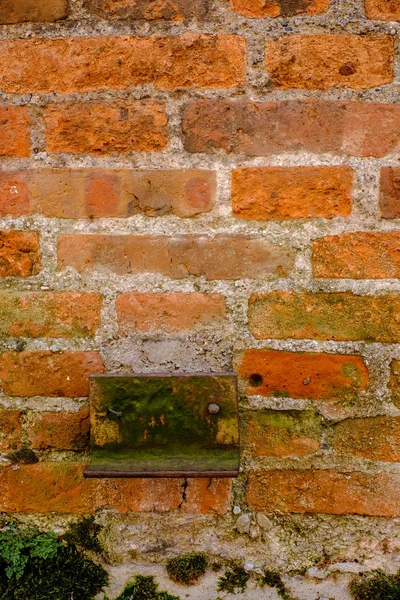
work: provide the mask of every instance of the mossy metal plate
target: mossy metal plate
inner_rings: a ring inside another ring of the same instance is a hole
[[[90,377],[91,451],[91,462],[85,471],[85,477],[233,477],[238,475],[239,461],[239,442],[237,408],[237,379],[235,374],[133,375],[95,375]]]

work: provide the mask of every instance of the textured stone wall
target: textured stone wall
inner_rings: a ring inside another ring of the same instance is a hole
[[[2,0],[0,8],[0,450],[0,511],[25,522],[61,527],[70,518],[95,512],[105,531],[116,591],[132,572],[163,573],[165,558],[197,549],[220,561],[239,560],[252,573],[267,568],[281,571],[297,600],[347,600],[350,574],[380,567],[393,572],[400,566],[400,166],[399,44],[400,2],[394,0],[44,0]],[[239,373],[242,464],[238,480],[83,480],[82,473],[88,458],[88,375],[92,373],[232,371]],[[215,600],[214,575],[201,587],[176,592],[198,600]],[[21,448],[34,451],[38,462],[29,465],[8,455]],[[273,592],[255,590],[248,597],[274,598]]]

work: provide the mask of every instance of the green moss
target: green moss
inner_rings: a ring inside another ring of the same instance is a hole
[[[69,600],[73,598],[81,600],[92,600],[104,587],[108,581],[108,576],[103,567],[91,561],[72,543],[67,543],[61,538],[57,538],[54,533],[41,533],[37,529],[9,527],[0,533],[0,600]]]
[[[167,571],[170,578],[174,581],[181,584],[190,585],[196,582],[199,578],[199,577],[205,573],[208,565],[208,560],[205,554],[201,553],[192,553],[170,559],[167,563]]]
[[[28,448],[24,447],[20,449],[10,453],[7,456],[8,459],[12,461],[17,463],[28,464],[34,464],[40,462],[35,453],[35,452]]]
[[[364,576],[365,575],[358,576],[350,585],[350,592],[355,600],[400,600],[400,571],[394,575],[387,575],[381,571],[377,571],[372,574]]]
[[[69,529],[63,537],[64,541],[71,545],[75,545],[83,551],[87,550],[88,551],[99,553],[102,551],[102,547],[98,539],[98,536],[101,530],[101,526],[95,522],[94,516],[90,516],[85,518],[78,522],[70,525]]]
[[[169,593],[164,591],[160,592],[158,590],[158,584],[156,584],[153,577],[148,576],[136,575],[132,581],[126,585],[123,591],[116,600],[180,600],[179,597],[170,595]]]
[[[230,567],[223,576],[218,579],[217,591],[225,591],[229,593],[233,593],[244,592],[246,588],[248,581],[250,577],[243,567],[235,563],[231,563]]]
[[[294,600],[292,596],[282,580],[281,576],[278,572],[271,570],[265,570],[259,580],[261,586],[267,585],[272,588],[276,589],[278,594],[282,600]]]

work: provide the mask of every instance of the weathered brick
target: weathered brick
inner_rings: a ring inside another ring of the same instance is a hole
[[[0,292],[0,335],[31,337],[93,337],[100,325],[102,298],[99,294],[93,293],[69,292],[10,292]]]
[[[351,419],[346,420],[339,423],[334,427],[333,447],[336,453],[386,462],[396,462],[400,461],[400,417],[378,417]]]
[[[100,355],[96,352],[61,352],[39,351],[27,351],[17,352],[11,351],[0,354],[0,375],[4,392],[10,396],[48,396],[83,397],[89,394],[89,384],[88,377],[92,374],[100,374],[104,372],[104,367]]]
[[[26,178],[26,171],[2,171],[0,174],[0,216],[5,216],[9,215],[14,217],[26,215],[32,212],[28,189]]]
[[[155,20],[178,21],[195,18],[202,19],[206,16],[208,8],[208,0],[175,0],[173,3],[168,0],[162,0],[155,2],[151,0],[86,0],[84,4],[87,10],[104,18],[110,18],[146,20],[150,21]]]
[[[290,251],[272,244],[264,239],[235,235],[220,235],[213,237],[203,235],[155,236],[123,235],[118,236],[102,235],[65,235],[60,237],[58,253],[60,271],[70,266],[81,273],[88,271],[101,270],[115,273],[120,275],[147,272],[158,273],[178,280],[191,275],[202,276],[208,279],[234,279],[249,278],[254,279],[270,276],[284,277],[293,269],[294,257]]]
[[[125,334],[137,331],[145,332],[158,331],[174,332],[188,330],[213,323],[226,317],[226,302],[223,296],[216,294],[188,293],[162,293],[158,294],[146,293],[126,293],[120,295],[116,301],[116,307],[120,334]]]
[[[234,216],[245,219],[268,220],[281,220],[315,218],[319,217],[328,218],[339,216],[348,216],[351,211],[351,199],[353,176],[353,170],[348,167],[323,167],[262,167],[242,168],[234,170],[232,174],[232,203]]]
[[[298,294],[291,292],[274,292],[266,295],[256,295],[251,298],[249,308],[249,327],[252,334],[258,339],[277,338],[312,339],[344,341],[349,340],[364,340],[368,342],[382,342],[397,343],[400,336],[400,323],[398,317],[400,310],[400,294],[389,294],[378,296],[360,296],[350,293],[312,293]]]
[[[0,156],[27,157],[30,155],[30,117],[27,106],[0,106]]]
[[[0,451],[3,452],[10,450],[19,448],[22,444],[21,438],[22,434],[22,413],[17,410],[0,410]]]
[[[45,109],[45,119],[46,139],[48,151],[58,153],[65,152],[73,154],[91,153],[96,154],[109,154],[122,152],[143,151],[158,151],[164,149],[167,144],[167,120],[165,112],[165,106],[157,102],[148,100],[126,103],[116,102],[112,104],[100,103],[72,103],[49,106]]]
[[[0,42],[0,89],[7,93],[68,93],[107,89],[120,90],[151,84],[161,89],[172,89],[196,87],[215,88],[226,88],[242,84],[245,80],[246,70],[246,45],[243,37],[218,33],[213,35],[188,33],[180,36],[136,38],[127,36],[111,37],[74,37],[70,38],[9,40]]]
[[[360,390],[366,388],[368,381],[368,371],[360,356],[334,355],[322,353],[303,353],[258,349],[247,350],[238,368],[239,375],[248,381],[246,393],[252,395],[257,395],[281,397],[304,398],[326,401],[351,398]]]
[[[366,13],[367,17],[371,19],[383,20],[396,21],[400,20],[400,5],[398,0],[364,0]]]
[[[180,509],[188,513],[226,513],[230,491],[231,480],[196,480],[188,479],[186,490],[184,488],[185,480],[172,478],[166,479],[83,479],[84,464],[61,462],[46,463],[41,462],[33,465],[20,465],[18,471],[6,466],[0,469],[0,484],[2,491],[0,502],[0,510],[4,512],[33,513],[82,514],[92,513],[101,509],[114,509],[122,513],[133,512],[163,512]]]
[[[53,22],[64,18],[68,15],[67,4],[67,0],[47,0],[39,2],[36,0],[2,0],[0,7],[0,24],[9,24],[32,21],[35,22]]]
[[[392,395],[392,399],[395,405],[399,408],[400,406],[400,360],[393,360],[390,366],[390,374],[389,387],[391,391]]]
[[[321,278],[381,279],[386,278],[400,278],[400,232],[359,232],[336,236],[329,236],[313,241],[313,255],[312,260],[314,277]]]
[[[88,407],[83,407],[77,412],[47,412],[39,414],[35,414],[28,424],[27,436],[32,448],[41,450],[51,448],[66,450],[82,450],[87,448],[89,443],[89,411]]]
[[[283,457],[309,455],[320,449],[322,429],[321,418],[311,411],[269,411],[245,413],[242,423],[242,430],[244,443],[254,456],[266,456]]]
[[[212,210],[216,199],[216,175],[213,171],[187,170],[159,170],[63,169],[37,169],[25,172],[33,211],[51,217],[75,219],[89,217],[128,217],[134,214],[141,213],[151,216],[162,216],[168,214],[174,214],[181,217],[190,217]]]
[[[289,88],[317,89],[324,90],[336,86],[359,89],[375,87],[389,83],[393,80],[394,37],[389,35],[329,35],[325,34],[303,35],[299,34],[281,37],[277,40],[268,41],[266,45],[266,67],[274,86]]]
[[[0,231],[0,277],[12,276],[27,277],[37,274],[40,270],[41,256],[39,246],[39,238],[37,232],[11,231]]]
[[[247,489],[247,501],[252,509],[271,512],[276,511],[284,513],[306,513],[351,514],[391,517],[400,517],[400,478],[398,474],[383,473],[339,472],[328,470],[310,470],[304,471],[286,470],[250,472]]]
[[[333,0],[308,0],[305,2],[302,0],[230,0],[232,10],[244,16],[254,18],[279,17],[291,17],[303,13],[312,15],[321,14],[327,10]]]
[[[396,167],[384,167],[381,169],[380,182],[380,196],[379,201],[381,216],[388,219],[396,218],[400,218],[400,168]]]
[[[249,156],[267,156],[278,153],[295,152],[331,153],[341,155],[382,157],[389,153],[398,151],[400,144],[398,133],[400,126],[400,106],[395,104],[385,104],[335,101],[295,100],[288,100],[280,102],[250,102],[246,100],[222,100],[202,99],[189,102],[184,110],[183,121],[183,129],[185,148],[190,152],[203,152],[210,153],[220,149]]]

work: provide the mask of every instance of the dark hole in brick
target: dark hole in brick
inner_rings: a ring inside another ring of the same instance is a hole
[[[263,381],[263,379],[261,375],[257,374],[252,374],[249,378],[249,384],[253,387],[258,387],[262,385]]]

